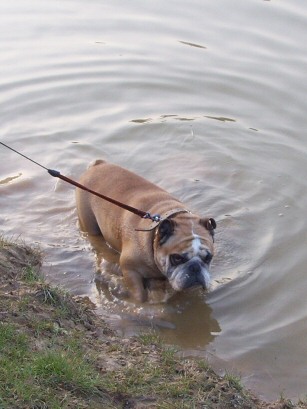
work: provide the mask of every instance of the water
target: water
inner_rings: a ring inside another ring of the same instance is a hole
[[[109,4],[94,0],[90,4],[79,1],[50,1],[1,1],[0,51],[1,140],[48,167],[57,169],[76,180],[93,159],[104,157],[144,176],[176,195],[192,209],[217,219],[217,254],[212,267],[213,291],[205,297],[199,292],[176,297],[166,305],[149,305],[137,309],[118,300],[94,282],[96,257],[90,243],[78,230],[73,187],[51,177],[44,170],[0,147],[0,220],[2,233],[39,244],[45,252],[45,271],[52,282],[61,284],[76,294],[89,295],[97,304],[98,310],[113,326],[126,335],[151,326],[158,328],[167,340],[180,346],[186,354],[209,358],[217,369],[234,370],[241,375],[245,384],[267,399],[276,399],[281,392],[293,398],[307,394],[307,327],[306,234],[307,180],[306,176],[307,8],[306,2],[243,0],[146,2],[117,0]]]

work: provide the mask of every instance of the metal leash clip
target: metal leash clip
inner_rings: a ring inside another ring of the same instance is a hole
[[[190,211],[185,209],[179,208],[175,208],[161,215],[157,214],[151,216],[149,212],[147,212],[143,218],[152,220],[152,221],[151,225],[147,228],[141,229],[135,229],[135,231],[138,231],[149,232],[155,229],[162,221],[175,215],[181,213],[191,213]]]
[[[143,217],[144,219],[148,219],[152,220],[152,221],[157,223],[161,221],[162,220],[160,215],[158,214],[156,214],[152,216],[151,215],[148,211]]]

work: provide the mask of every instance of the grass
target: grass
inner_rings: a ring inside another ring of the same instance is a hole
[[[39,283],[42,279],[35,269],[31,266],[27,266],[22,269],[21,279],[25,281],[25,282],[29,284],[33,283],[37,284],[38,281]]]
[[[30,403],[40,399],[40,395],[38,391],[38,386],[31,381],[31,360],[29,360],[29,348],[27,338],[24,334],[19,334],[19,333],[13,324],[1,324],[0,329],[0,395],[3,409],[13,407],[18,402]]]
[[[232,374],[228,372],[227,372],[224,377],[224,379],[228,382],[229,386],[235,389],[240,392],[243,390],[243,386],[241,382],[241,378],[239,376]]]
[[[87,394],[85,393],[95,394],[99,385],[99,377],[97,372],[93,368],[91,364],[86,362],[81,355],[73,353],[70,351],[49,351],[38,354],[31,366],[32,373],[35,379],[39,379],[39,382],[47,387],[53,387],[59,384],[65,387],[65,389],[73,391],[79,394]]]
[[[0,326],[0,395],[3,408],[11,408],[18,404],[27,405],[32,405],[28,407],[44,407],[65,408],[65,398],[58,396],[57,390],[59,386],[67,391],[77,395],[99,395],[99,389],[100,383],[98,374],[91,362],[87,362],[81,352],[77,353],[75,348],[70,349],[37,351],[34,355],[30,339],[24,334],[20,334],[18,328],[11,324],[2,323]]]
[[[0,400],[0,409],[23,408],[49,408],[53,409],[62,408],[100,408],[102,404],[109,408],[113,407],[112,398],[102,392],[99,374],[94,362],[94,353],[87,354],[83,349],[84,335],[88,329],[83,326],[89,324],[90,318],[86,314],[86,306],[77,303],[62,290],[51,286],[42,279],[40,272],[40,253],[19,241],[17,246],[12,240],[7,241],[0,237]],[[81,325],[81,329],[75,330],[76,325]]]
[[[10,358],[10,357],[18,359],[23,356],[27,348],[27,340],[25,334],[17,332],[13,324],[0,323],[0,355],[1,359]]]
[[[162,340],[156,332],[152,331],[147,331],[149,332],[144,332],[140,334],[138,338],[139,338],[140,342],[145,346],[154,345],[160,345],[162,344]]]

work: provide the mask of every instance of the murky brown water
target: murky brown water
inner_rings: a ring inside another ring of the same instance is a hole
[[[89,295],[97,304],[100,312],[122,333],[131,334],[149,327],[158,328],[167,340],[182,347],[186,354],[209,357],[217,368],[235,370],[241,374],[245,383],[266,398],[277,398],[282,391],[291,398],[307,394],[307,325],[306,178],[307,3],[303,1],[264,0],[164,2],[113,1],[109,4],[94,0],[90,3],[78,1],[50,2],[13,0],[0,2],[0,56],[1,140],[44,164],[76,179],[93,159],[103,157],[137,172],[170,191],[198,212],[214,216],[219,224],[216,237],[218,253],[212,267],[213,291],[206,296],[199,292],[178,296],[165,305],[147,305],[138,309],[121,301],[95,282],[95,253],[87,239],[78,230],[73,187],[54,179],[38,167],[0,147],[0,212],[1,233],[40,244],[45,251],[48,276],[52,282],[61,284],[75,293]]]

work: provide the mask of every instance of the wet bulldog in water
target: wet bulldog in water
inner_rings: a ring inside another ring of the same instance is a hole
[[[141,177],[116,165],[98,159],[85,173],[79,181],[88,188],[134,207],[148,212],[152,215],[157,214],[161,215],[162,222],[151,222],[85,191],[77,189],[76,194],[78,214],[81,228],[91,235],[102,235],[105,241],[120,254],[120,267],[127,287],[132,297],[139,302],[145,302],[148,298],[148,289],[169,283],[173,290],[180,291],[196,286],[200,286],[207,290],[210,282],[209,268],[214,252],[214,231],[216,224],[213,218],[203,218],[188,211],[185,205],[162,189]]]

